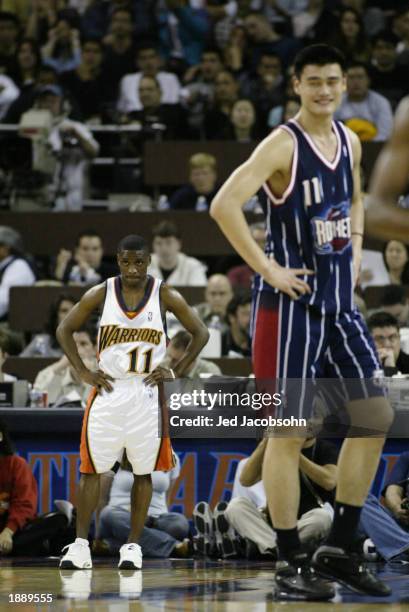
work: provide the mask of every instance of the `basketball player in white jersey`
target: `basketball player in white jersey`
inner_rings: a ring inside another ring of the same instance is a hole
[[[127,544],[121,547],[118,567],[122,569],[141,569],[142,555],[138,540],[144,525],[152,494],[151,473],[155,470],[167,471],[174,466],[173,451],[168,437],[160,437],[159,424],[164,422],[161,382],[182,376],[207,342],[208,330],[179,293],[159,280],[146,274],[150,259],[147,243],[140,236],[130,235],[119,242],[117,257],[120,275],[90,289],[58,327],[57,337],[66,355],[83,381],[93,386],[83,421],[80,452],[81,461],[80,470],[81,474],[77,504],[77,537],[74,543],[69,545],[60,563],[60,568],[77,569],[92,568],[92,561],[87,537],[91,518],[98,501],[100,474],[108,471],[122,455],[124,448],[133,469],[134,481],[131,497],[131,528]],[[102,307],[98,339],[99,370],[94,372],[87,369],[78,353],[73,335],[89,318],[92,313]],[[173,370],[161,366],[166,350],[166,311],[172,312],[191,335],[192,339],[182,358]]]

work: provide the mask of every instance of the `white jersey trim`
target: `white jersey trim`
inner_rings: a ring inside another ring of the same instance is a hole
[[[304,136],[313,151],[326,166],[332,170],[335,170],[340,160],[342,147],[341,139],[335,121],[332,121],[332,128],[336,136],[337,142],[337,150],[333,161],[331,162],[326,158],[318,148],[311,137],[295,119],[291,119],[288,123],[294,123]]]

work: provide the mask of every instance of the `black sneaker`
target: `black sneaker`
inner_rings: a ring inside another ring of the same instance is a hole
[[[274,595],[276,599],[294,601],[319,601],[332,599],[335,595],[335,591],[331,584],[323,580],[315,573],[310,564],[310,559],[308,554],[300,551],[292,556],[291,560],[285,561],[279,561],[276,566]]]
[[[238,538],[234,530],[229,523],[225,515],[225,512],[227,508],[227,502],[219,502],[214,509],[213,514],[213,529],[218,553],[223,559],[236,558],[239,556],[239,547]]]
[[[213,517],[212,512],[209,506],[206,502],[199,502],[195,507],[193,511],[193,520],[196,531],[196,533],[193,538],[193,545],[195,553],[196,553],[202,556],[213,556],[215,549],[215,540],[213,530]]]
[[[366,568],[360,555],[354,552],[350,553],[341,548],[323,545],[315,552],[312,562],[314,569],[321,575],[327,578],[338,582],[348,588],[359,593],[375,596],[385,597],[391,595],[391,589]]]

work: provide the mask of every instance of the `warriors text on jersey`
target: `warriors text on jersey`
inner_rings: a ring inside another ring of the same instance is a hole
[[[353,275],[350,210],[353,192],[353,164],[352,149],[346,129],[341,122],[333,122],[333,129],[337,142],[336,154],[332,162],[328,161],[318,149],[309,135],[296,120],[291,120],[280,128],[289,133],[295,141],[290,183],[281,198],[274,196],[268,184],[264,184],[264,194],[260,197],[264,210],[267,224],[266,253],[284,267],[299,268],[305,267],[314,271],[314,276],[300,277],[310,284],[312,292],[301,297],[300,301],[311,305],[321,312],[323,304],[327,314],[353,310]],[[259,277],[256,280],[256,290],[276,291]]]

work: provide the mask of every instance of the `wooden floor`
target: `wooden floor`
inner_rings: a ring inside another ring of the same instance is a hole
[[[14,610],[24,612],[52,610],[94,610],[100,612],[153,611],[157,610],[170,611],[217,612],[221,611],[258,612],[270,611],[277,612],[293,611],[320,612],[398,612],[409,611],[409,565],[379,565],[379,572],[393,589],[392,597],[385,599],[368,598],[340,589],[334,601],[327,603],[291,603],[274,601],[272,593],[272,566],[263,562],[235,561],[226,562],[199,560],[145,560],[142,571],[117,571],[117,559],[94,560],[94,569],[72,571],[58,570],[58,558],[36,559],[0,559],[0,610]],[[50,596],[52,603],[23,603],[23,594]]]

